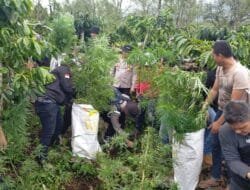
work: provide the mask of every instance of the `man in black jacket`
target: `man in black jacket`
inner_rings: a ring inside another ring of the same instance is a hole
[[[39,162],[45,159],[48,151],[48,147],[54,143],[55,141],[59,140],[58,138],[61,133],[62,128],[63,124],[61,115],[60,110],[60,106],[68,103],[71,101],[73,94],[73,88],[70,69],[66,66],[62,65],[53,70],[51,73],[55,76],[55,80],[49,84],[45,88],[45,93],[41,96],[37,97],[35,104],[36,113],[37,113],[41,121],[42,127],[42,132],[41,136],[40,141],[43,147],[42,154],[39,158]],[[44,66],[49,66],[49,61],[42,64]]]

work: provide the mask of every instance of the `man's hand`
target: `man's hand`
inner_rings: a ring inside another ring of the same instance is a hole
[[[135,89],[134,88],[130,88],[130,94],[132,95],[135,91]]]
[[[131,141],[127,139],[126,141],[126,145],[130,148],[133,148],[134,143]]]
[[[202,111],[207,111],[208,109],[209,104],[206,102],[204,102],[202,106]]]
[[[249,181],[250,179],[250,172],[248,172],[246,176]]]
[[[0,128],[0,150],[3,149],[5,149],[7,146],[7,141],[5,137],[4,132],[3,133],[2,128]]]
[[[221,128],[221,124],[215,121],[216,122],[214,122],[208,127],[211,128],[211,132],[214,134],[217,134],[219,131],[220,126]]]

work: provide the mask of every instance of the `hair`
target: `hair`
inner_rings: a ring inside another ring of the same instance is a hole
[[[50,65],[51,58],[46,56],[45,57],[41,58],[43,59],[37,60],[36,61],[38,65],[38,66],[42,66],[49,67]]]
[[[140,112],[138,107],[138,103],[132,101],[128,101],[126,105],[126,109],[128,110],[128,114],[133,118],[136,118]]]
[[[227,58],[232,57],[233,55],[232,50],[228,42],[224,40],[218,40],[220,41],[216,41],[213,46],[213,52],[217,55],[221,54],[222,55]]]
[[[97,26],[92,26],[90,30],[90,33],[99,34],[100,30],[101,29]]]
[[[224,108],[224,115],[225,121],[229,123],[229,124],[233,124],[241,122],[245,122],[250,120],[250,105],[248,103],[237,101],[230,101]]]

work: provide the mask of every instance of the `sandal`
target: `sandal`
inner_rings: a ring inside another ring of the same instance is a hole
[[[199,188],[204,189],[211,187],[216,187],[220,185],[220,180],[216,180],[216,179],[211,178],[206,180],[200,181],[200,183],[198,185]]]

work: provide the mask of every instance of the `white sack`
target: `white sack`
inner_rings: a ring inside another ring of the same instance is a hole
[[[174,180],[178,183],[180,190],[195,190],[196,187],[199,181],[199,177],[201,170],[203,158],[204,136],[204,129],[199,130],[199,131],[191,133],[186,133],[184,139],[181,143],[175,142],[173,142],[173,150],[174,172]]]
[[[73,156],[85,157],[89,159],[95,159],[96,157],[96,153],[102,150],[101,149],[97,137],[98,129],[99,115],[98,111],[93,108],[92,105],[80,104],[73,104],[72,109],[72,140],[71,144],[72,146]]]

